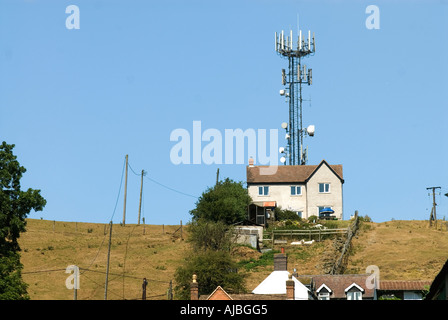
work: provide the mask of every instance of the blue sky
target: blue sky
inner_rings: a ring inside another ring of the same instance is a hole
[[[176,224],[190,220],[197,196],[215,182],[217,167],[221,178],[228,177],[237,181],[245,181],[245,164],[176,165],[171,162],[170,150],[176,143],[169,140],[171,132],[180,127],[192,132],[193,121],[201,121],[202,129],[214,128],[223,133],[225,129],[279,129],[279,146],[283,144],[280,124],[288,118],[288,105],[280,95],[282,70],[288,63],[274,52],[274,31],[297,29],[297,15],[301,29],[316,33],[316,54],[304,60],[313,70],[313,85],[304,89],[304,109],[303,122],[316,125],[316,136],[305,139],[309,149],[309,164],[317,164],[323,159],[332,164],[344,164],[344,215],[346,219],[356,210],[378,222],[394,219],[425,219],[429,217],[432,202],[426,187],[441,186],[441,195],[436,196],[438,218],[448,215],[448,171],[447,167],[448,1],[168,1],[0,0],[0,140],[16,145],[15,151],[21,164],[28,169],[22,181],[23,188],[40,188],[48,203],[43,212],[32,212],[29,217],[53,220],[95,222],[121,221],[123,212],[123,166],[126,153],[134,172],[148,171],[144,180],[143,215],[149,224]],[[137,223],[140,177],[129,170],[126,223]],[[368,30],[365,25],[367,5],[375,4],[380,9],[380,29]],[[80,29],[66,29],[67,9],[68,5],[77,5],[80,11]]]

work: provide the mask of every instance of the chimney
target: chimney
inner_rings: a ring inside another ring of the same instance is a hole
[[[249,167],[254,167],[254,159],[251,157],[249,160]]]
[[[189,299],[194,300],[199,300],[199,296],[198,287],[197,278],[196,274],[193,274],[192,281],[190,285],[190,290],[191,298]]]
[[[286,282],[286,299],[289,300],[294,300],[294,291],[295,285],[293,280],[292,277],[291,273],[289,273],[288,278],[288,279]]]
[[[282,249],[282,253],[274,255],[274,271],[286,271],[287,269],[287,257],[283,250]]]

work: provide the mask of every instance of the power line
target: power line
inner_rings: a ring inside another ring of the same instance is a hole
[[[110,221],[112,221],[116,210],[120,195],[122,186],[123,178],[126,164],[126,160],[125,158],[123,165],[122,173],[121,178],[120,185],[116,201],[112,216],[111,217],[109,220]]]
[[[65,269],[52,269],[50,270],[39,270],[35,271],[21,272],[21,274],[28,274],[41,273],[50,272],[54,272],[58,271],[58,272],[67,270]]]
[[[180,191],[168,186],[161,183],[145,175],[145,179],[146,178],[152,182],[157,184],[171,191],[187,196],[197,199],[198,199],[198,197],[184,192]],[[141,176],[141,174],[136,173],[133,169],[129,163],[128,164],[128,165],[132,172],[137,176]]]

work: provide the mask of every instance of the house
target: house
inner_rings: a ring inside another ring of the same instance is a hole
[[[379,287],[377,290],[378,299],[385,298],[397,298],[401,300],[423,300],[423,292],[431,285],[431,281],[427,280],[381,280]]]
[[[248,192],[253,201],[248,210],[248,219],[258,224],[265,225],[267,217],[272,216],[275,208],[278,207],[296,212],[300,217],[305,218],[312,216],[318,216],[322,217],[331,213],[331,218],[342,219],[343,215],[343,182],[344,184],[342,165],[330,165],[323,159],[319,165],[287,165],[279,166],[274,174],[264,174],[266,166],[255,166],[253,160],[254,159],[250,159],[246,171],[247,184]]]
[[[312,276],[311,287],[313,293],[318,300],[376,300],[376,292],[375,288],[371,286],[367,286],[370,274],[352,274],[330,275],[325,275],[318,275]]]
[[[207,295],[199,295],[198,290],[198,284],[196,279],[196,275],[193,275],[193,279],[190,285],[190,299],[193,300],[287,300],[287,296],[286,292],[282,294],[264,294],[256,295],[252,293],[242,294],[230,294],[225,291],[221,286],[218,286],[211,294]],[[287,290],[290,292],[290,296],[292,296],[293,287],[291,287]],[[288,283],[284,283],[286,289],[287,284]]]
[[[204,295],[199,296],[197,279],[196,275],[193,275],[193,279],[190,285],[191,300],[307,300],[312,299],[311,293],[307,287],[290,274],[287,270],[287,256],[283,253],[274,255],[274,271],[266,278],[249,294],[229,294],[219,285],[211,294],[206,296]]]
[[[252,292],[254,295],[277,294],[288,294],[288,282],[290,287],[293,291],[290,295],[290,300],[312,300],[312,295],[309,289],[304,285],[294,276],[287,271],[287,257],[285,253],[282,253],[274,255],[274,271],[267,276]],[[287,284],[285,287],[285,283]]]
[[[428,293],[425,298],[425,300],[448,300],[448,292],[447,294],[448,286],[448,260],[447,260],[440,271],[432,282]]]

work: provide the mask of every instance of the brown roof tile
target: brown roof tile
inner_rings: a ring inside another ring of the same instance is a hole
[[[342,275],[321,275],[313,276],[314,290],[317,290],[323,283],[332,291],[331,298],[345,299],[346,297],[345,289],[355,283],[359,286],[364,289],[363,298],[374,298],[374,289],[369,289],[366,285],[366,281],[369,275],[365,274],[346,274]]]
[[[319,167],[325,164],[333,170],[333,171],[341,180],[343,183],[343,174],[342,165],[330,165],[324,160],[318,165],[284,165],[278,166],[276,174],[270,175],[260,175],[260,168],[266,168],[269,166],[247,166],[247,176],[246,174],[248,184],[253,183],[305,183],[314,173]]]
[[[382,290],[388,290],[392,291],[399,290],[424,290],[425,285],[426,286],[430,286],[432,281],[430,280],[383,280],[379,282],[379,289]]]

